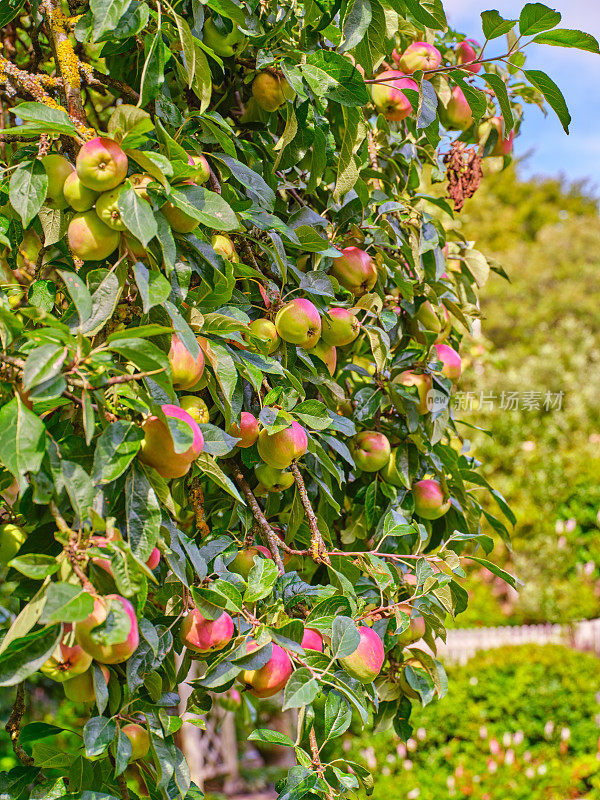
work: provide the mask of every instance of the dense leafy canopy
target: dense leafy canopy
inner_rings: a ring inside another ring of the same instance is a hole
[[[353,718],[409,736],[411,701],[429,702],[446,691],[445,673],[432,654],[446,617],[465,610],[464,558],[514,580],[488,560],[495,533],[507,541],[513,516],[503,499],[483,478],[451,409],[452,388],[460,376],[459,342],[478,315],[477,290],[498,266],[460,237],[452,218],[479,186],[482,161],[494,170],[509,162],[524,103],[550,104],[567,130],[571,119],[559,88],[544,72],[523,69],[529,42],[598,50],[597,41],[582,32],[559,30],[560,15],[539,3],[527,4],[517,22],[483,12],[484,49],[448,28],[440,0],[275,3],[120,0],[16,0],[0,11],[10,46],[0,58],[1,95],[5,117],[0,233],[2,247],[0,453],[4,521],[0,551],[6,582],[7,625],[0,647],[0,686],[18,686],[9,732],[22,765],[1,777],[1,790],[15,797],[200,797],[176,741],[182,714],[179,692],[194,658],[199,666],[186,711],[201,718],[214,703],[237,698],[236,680],[249,714],[263,698],[281,691],[282,709],[299,709],[294,767],[278,787],[280,799],[343,797],[372,780],[363,764],[322,760],[322,746],[347,731]],[[40,670],[90,710],[77,751],[65,755],[57,728],[22,726],[27,680]],[[487,41],[506,36],[505,54],[488,60]],[[445,180],[454,206],[430,187]],[[281,744],[281,735],[262,730],[256,736]]]

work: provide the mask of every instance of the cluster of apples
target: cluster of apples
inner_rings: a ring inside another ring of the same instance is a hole
[[[193,655],[204,656],[222,650],[231,642],[235,634],[235,627],[232,617],[225,611],[215,620],[206,619],[197,608],[192,608],[183,619],[180,630],[180,640]],[[280,692],[286,685],[293,672],[293,664],[286,650],[278,644],[272,643],[272,655],[262,667],[255,669],[242,671],[237,680],[253,695],[258,698],[268,698]],[[380,674],[385,658],[384,648],[380,637],[372,628],[365,626],[358,626],[360,640],[357,650],[349,656],[339,659],[340,664],[351,676],[365,684],[372,682]],[[305,628],[301,644],[304,649],[323,652],[325,643],[322,635],[315,629]],[[250,639],[245,647],[248,655],[261,647],[256,640]]]
[[[395,49],[392,55],[398,69],[386,69],[377,76],[383,82],[371,84],[371,95],[377,111],[391,121],[401,121],[410,115],[413,109],[403,89],[418,91],[418,84],[409,76],[418,71],[438,70],[442,62],[442,54],[435,46],[426,42],[417,41],[411,44],[400,55]],[[467,130],[473,123],[472,113],[463,91],[459,86],[455,86],[448,101],[443,110],[442,121],[449,130]],[[493,129],[497,131],[497,140],[489,154],[493,156],[506,156],[512,152],[514,132],[504,136],[504,122],[502,116],[494,116],[479,125],[478,139],[484,145]],[[454,51],[454,63],[472,74],[478,73],[483,65],[479,60],[480,44],[472,39],[465,39],[458,44]]]
[[[95,137],[80,148],[74,167],[64,156],[53,153],[44,157],[42,161],[48,177],[46,204],[53,208],[62,209],[70,208],[75,211],[67,229],[67,238],[72,254],[84,261],[100,261],[111,255],[123,240],[126,247],[137,257],[143,257],[145,252],[141,243],[127,232],[119,206],[119,198],[127,179],[141,201],[149,203],[148,185],[155,179],[147,173],[134,173],[128,176],[129,162],[127,155],[116,141],[105,137]],[[198,221],[168,201],[160,208],[175,232],[189,232],[198,226]],[[194,168],[193,177],[182,180],[182,184],[205,183],[211,173],[205,156],[190,156],[187,163]]]

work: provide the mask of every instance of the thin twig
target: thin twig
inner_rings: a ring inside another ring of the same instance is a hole
[[[324,768],[320,758],[320,753],[317,742],[314,727],[312,727],[309,736],[309,742],[311,750],[313,767],[320,777],[324,780]],[[331,787],[328,786],[326,796],[327,800],[334,800],[334,796]]]
[[[311,534],[311,556],[315,562],[320,563],[331,564],[324,541],[318,527],[318,521],[310,502],[304,481],[296,462],[294,460],[291,465],[291,471],[294,477],[300,498],[309,527]]]

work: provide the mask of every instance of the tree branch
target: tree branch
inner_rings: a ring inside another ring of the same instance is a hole
[[[281,576],[285,572],[279,549],[287,549],[271,527],[263,513],[256,499],[244,477],[240,469],[237,465],[233,465],[232,471],[234,479],[242,491],[252,511],[252,513],[268,545]]]
[[[34,766],[34,759],[28,755],[19,742],[21,722],[25,712],[26,701],[25,694],[25,685],[23,681],[17,685],[17,691],[15,701],[9,718],[5,726],[5,729],[9,735],[12,744],[13,750],[20,762],[26,766]]]
[[[296,462],[294,460],[291,465],[291,471],[294,477],[301,501],[311,534],[311,542],[310,553],[313,560],[318,563],[330,564],[329,556],[322,536],[319,530],[317,518],[310,502],[304,481]]]
[[[313,767],[320,777],[324,780],[324,768],[320,758],[320,754],[314,728],[312,726],[309,736],[309,742],[311,750]],[[326,796],[327,800],[334,800],[334,796],[331,787],[328,786]]]
[[[71,118],[83,125],[87,124],[81,93],[81,79],[79,61],[68,34],[68,21],[63,12],[59,0],[42,0],[42,6],[45,16],[46,28],[55,57],[56,69],[62,78],[64,92],[68,113]]]

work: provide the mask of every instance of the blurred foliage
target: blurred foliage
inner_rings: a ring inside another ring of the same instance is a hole
[[[449,693],[438,706],[412,710],[413,735],[405,745],[389,733],[380,736],[355,740],[350,743],[350,755],[359,755],[368,761],[376,780],[374,796],[413,800],[437,800],[442,797],[470,798],[476,800],[562,800],[567,797],[583,797],[592,800],[600,797],[600,762],[597,758],[598,725],[596,720],[599,709],[596,694],[600,680],[600,662],[593,656],[553,645],[541,646],[527,645],[501,648],[477,655],[466,666],[449,669]]]
[[[484,474],[504,495],[517,514],[513,556],[506,555],[508,564],[524,582],[518,599],[489,574],[476,579],[469,609],[456,620],[459,627],[543,621],[561,622],[597,616],[600,548],[598,476],[600,472],[600,341],[598,306],[600,294],[600,223],[595,199],[586,195],[584,185],[569,186],[557,180],[518,180],[513,167],[488,179],[464,213],[463,232],[468,239],[477,229],[478,237],[504,267],[511,282],[492,274],[481,303],[483,343],[475,342],[471,353],[475,368],[467,371],[459,389],[473,392],[474,409],[464,413],[462,418],[493,433],[493,438],[476,432],[471,436],[477,457],[485,463]],[[502,393],[521,392],[519,410],[502,409]],[[561,409],[544,409],[545,393],[563,394]],[[522,408],[525,392],[535,392],[529,398],[539,409]],[[494,408],[484,401],[494,398]]]

